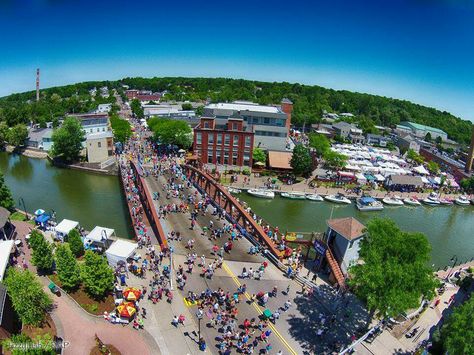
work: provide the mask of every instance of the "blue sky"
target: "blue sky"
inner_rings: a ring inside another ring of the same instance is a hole
[[[280,1],[242,0],[237,2],[213,1],[124,1],[0,0],[0,95],[34,89],[35,68],[40,67],[42,72],[42,87],[55,86],[79,81],[116,79],[126,76],[221,76],[273,81],[299,82],[402,98],[451,112],[463,118],[474,120],[474,2],[465,0],[317,1]]]

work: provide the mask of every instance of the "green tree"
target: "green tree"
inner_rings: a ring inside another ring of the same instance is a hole
[[[24,145],[26,140],[28,136],[28,131],[25,125],[23,124],[17,124],[14,126],[8,131],[7,136],[7,142],[11,145],[15,147],[21,146]]]
[[[186,122],[182,121],[168,120],[170,119],[151,118],[153,119],[148,120],[148,124],[151,129],[154,133],[154,136],[156,140],[163,144],[169,144],[176,145],[181,148],[187,149],[191,146],[192,142],[192,131],[190,127]]]
[[[56,249],[55,254],[56,266],[58,277],[61,282],[63,288],[67,290],[71,290],[76,288],[80,284],[81,280],[80,275],[80,269],[78,264],[67,242],[59,245]]]
[[[349,272],[351,276],[348,282],[355,292],[357,296],[366,301],[368,309],[373,312],[378,311],[380,317],[395,317],[409,309],[418,307],[422,298],[431,299],[434,295],[434,289],[438,283],[434,278],[432,270],[427,266],[430,259],[431,248],[426,236],[421,233],[402,232],[391,219],[379,219],[375,218],[368,223],[365,236],[361,241],[359,255],[363,262],[350,267]]]
[[[10,190],[6,184],[4,178],[3,174],[0,171],[0,206],[12,212],[14,211],[14,201]]]
[[[328,150],[324,155],[324,160],[327,166],[332,169],[341,169],[345,167],[348,159],[346,155],[338,153],[334,151],[330,150]]]
[[[86,291],[93,297],[97,299],[103,298],[113,288],[114,278],[113,270],[109,266],[105,258],[91,251],[86,251],[84,259],[85,261],[81,268],[81,275]]]
[[[85,134],[79,121],[79,120],[73,117],[67,117],[64,121],[62,126],[54,131],[52,137],[53,144],[52,153],[55,157],[62,157],[65,161],[70,162],[77,161],[83,148],[82,144],[85,140]]]
[[[266,162],[267,157],[265,151],[259,148],[254,148],[253,151],[253,159],[254,163],[256,162],[260,162],[265,164]]]
[[[438,164],[437,163],[433,161],[429,161],[427,164],[427,167],[429,171],[433,174],[438,174],[440,172],[440,168]]]
[[[406,156],[408,160],[410,160],[419,164],[421,164],[424,162],[424,158],[422,156],[412,149],[409,149]]]
[[[6,349],[10,351],[12,355],[52,355],[56,354],[54,350],[54,344],[53,340],[49,334],[39,335],[32,339],[26,335],[21,333],[19,334],[14,334],[11,338],[4,340],[2,344]],[[31,345],[26,351],[25,349],[26,345]]]
[[[71,251],[74,255],[75,257],[79,257],[83,255],[84,253],[84,244],[79,233],[77,229],[73,229],[68,233],[66,241],[68,242]]]
[[[46,240],[42,234],[38,232],[35,236],[30,236],[30,241],[33,241],[30,244],[33,250],[32,253],[32,263],[40,270],[46,272],[51,271],[53,264],[53,260],[52,245]]]
[[[187,111],[189,111],[193,109],[193,107],[191,103],[184,103],[181,105],[182,109],[182,110]]]
[[[130,137],[132,136],[132,132],[130,124],[128,121],[121,118],[116,113],[112,113],[111,115],[110,113],[110,120],[115,140],[123,143],[127,142]]]
[[[9,129],[6,123],[0,121],[0,148],[3,148],[4,145],[7,140],[8,133]]]
[[[140,119],[144,117],[144,110],[142,106],[140,101],[137,99],[133,99],[130,104],[130,109],[131,107],[132,112],[135,116],[136,117]]]
[[[424,138],[425,141],[427,142],[431,142],[432,140],[432,136],[430,132],[427,132]]]
[[[320,157],[325,156],[326,152],[330,150],[330,142],[328,138],[325,135],[321,134],[317,134],[311,133],[309,136],[309,146],[315,149],[316,151],[317,156]]]
[[[12,267],[8,269],[7,275],[4,281],[6,287],[14,308],[23,324],[26,325],[39,326],[45,318],[46,313],[52,304],[51,298],[43,291],[43,287],[35,275],[30,271]]]
[[[455,308],[452,314],[448,316],[447,320],[441,329],[441,337],[445,352],[451,354],[474,354],[474,298],[471,298],[463,304]]]
[[[312,158],[309,149],[302,145],[299,144],[295,146],[290,162],[290,164],[293,170],[294,174],[299,175],[305,176],[305,177],[310,175],[312,171]]]
[[[464,191],[468,193],[473,193],[474,191],[474,176],[471,176],[473,177],[462,179],[460,183],[460,184]],[[1,192],[1,188],[0,190]]]
[[[197,107],[195,111],[196,115],[200,117],[201,116],[204,114],[204,105],[201,105]]]
[[[439,136],[437,136],[435,140],[435,142],[439,145],[443,144],[442,143],[442,138]]]

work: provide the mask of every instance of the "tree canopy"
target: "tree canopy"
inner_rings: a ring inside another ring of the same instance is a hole
[[[421,164],[425,161],[424,160],[423,156],[422,156],[414,150],[412,149],[410,149],[407,151],[406,158],[416,163]]]
[[[427,167],[429,171],[433,174],[438,174],[440,172],[440,168],[438,164],[437,163],[433,161],[429,161],[427,164]]]
[[[182,121],[173,120],[158,118],[153,118],[148,120],[148,125],[153,132],[155,138],[159,143],[164,144],[169,144],[176,145],[181,148],[187,149],[191,146],[192,142],[192,131],[190,127],[186,122]]]
[[[309,146],[315,149],[316,151],[317,156],[320,157],[324,156],[330,149],[330,142],[328,138],[324,135],[322,134],[318,134],[313,133],[309,134]]]
[[[0,206],[12,212],[14,211],[14,201],[10,190],[6,184],[4,178],[3,174],[0,171]]]
[[[31,261],[39,270],[44,271],[51,271],[53,264],[53,260],[52,245],[44,237],[40,232],[35,231],[35,233],[31,233],[30,238],[30,244],[32,248],[32,257]]]
[[[369,310],[378,312],[381,317],[395,317],[409,309],[418,307],[422,298],[431,299],[434,295],[434,289],[437,285],[431,269],[427,266],[430,259],[431,247],[425,235],[421,233],[412,233],[401,231],[391,219],[379,219],[375,218],[368,223],[365,236],[361,241],[359,255],[363,262],[350,267],[349,272],[351,276],[348,282],[358,296],[366,302]]]
[[[133,99],[130,104],[130,109],[131,107],[132,113],[136,116],[134,117],[140,118],[140,119],[144,117],[144,110],[142,106],[140,101],[137,99]]]
[[[110,121],[114,136],[116,142],[117,141],[123,143],[127,142],[130,137],[132,136],[132,132],[130,124],[127,120],[120,118],[117,113],[112,113],[108,116],[110,117]]]
[[[113,288],[114,278],[113,270],[109,266],[105,258],[89,250],[85,252],[84,263],[81,267],[81,275],[86,291],[93,297],[97,299],[103,298]]]
[[[266,159],[267,157],[265,151],[259,148],[254,148],[253,151],[253,161],[254,163],[258,162],[266,164]]]
[[[290,159],[290,164],[293,170],[294,174],[301,175],[306,177],[310,175],[312,171],[312,158],[310,152],[308,148],[298,143],[294,148],[291,160]]]
[[[68,233],[67,237],[67,241],[69,245],[71,251],[75,257],[79,257],[83,255],[84,253],[84,244],[79,233],[77,229],[73,229]]]
[[[346,166],[348,158],[346,155],[333,151],[329,149],[325,153],[323,157],[326,164],[329,168],[338,170],[343,168]]]
[[[463,189],[468,193],[473,193],[474,191],[474,176],[469,177],[471,178],[466,178],[461,180],[460,184]],[[1,190],[1,183],[0,184],[0,192]],[[1,182],[1,179],[0,181]]]
[[[451,354],[474,354],[474,298],[472,297],[462,305],[456,307],[451,315],[449,315],[441,330],[441,337],[445,352]]]
[[[58,277],[61,282],[63,288],[67,290],[71,290],[75,288],[79,285],[81,281],[80,274],[80,269],[78,264],[74,256],[69,247],[68,243],[63,243],[56,248],[55,253],[56,266]]]
[[[28,136],[28,131],[25,125],[23,124],[17,124],[10,128],[6,135],[7,141],[12,146],[16,147],[24,145],[26,140]]]
[[[52,304],[51,298],[43,291],[43,287],[35,275],[30,271],[12,267],[8,269],[6,278],[3,280],[6,287],[14,308],[18,315],[24,325],[28,325],[39,326],[42,322],[48,309]]]
[[[65,161],[70,162],[77,161],[83,148],[82,144],[85,140],[85,134],[79,121],[79,120],[73,117],[67,117],[64,121],[62,126],[54,131],[52,137],[53,144],[52,153],[55,157],[61,156]]]

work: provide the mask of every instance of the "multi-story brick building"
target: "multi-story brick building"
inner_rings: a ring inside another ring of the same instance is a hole
[[[200,123],[194,128],[194,151],[199,161],[204,164],[234,165],[237,166],[252,166],[252,155],[254,134],[245,123],[242,119],[236,118],[223,119],[208,117],[202,117]]]
[[[204,164],[217,164],[243,166],[252,166],[252,153],[254,146],[271,151],[283,151],[288,150],[290,144],[289,135],[289,128],[291,123],[292,103],[287,99],[283,99],[281,106],[264,106],[249,102],[240,102],[211,104],[205,107],[199,124],[194,128],[194,150],[199,161]]]

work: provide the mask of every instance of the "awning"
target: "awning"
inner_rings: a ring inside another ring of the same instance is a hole
[[[49,219],[50,221],[51,216],[47,214],[43,214],[41,215],[40,215],[35,218],[35,222],[39,224],[43,224],[47,222]]]
[[[86,237],[85,239],[91,240],[97,242],[103,242],[107,239],[109,239],[114,233],[114,229],[107,228],[98,226],[96,226]]]
[[[106,254],[108,261],[112,266],[116,266],[119,261],[125,261],[129,258],[133,256],[135,252],[138,247],[138,244],[119,239],[112,244],[108,250],[107,248]]]
[[[375,177],[375,179],[380,182],[381,182],[385,181],[385,177],[383,175],[377,174],[373,176]]]
[[[363,174],[359,173],[355,175],[357,180],[360,181],[367,181],[366,177]]]
[[[79,222],[66,219],[64,219],[57,225],[55,229],[57,233],[64,234],[62,235],[67,235],[68,233],[79,225]]]
[[[420,166],[413,168],[413,172],[414,171],[420,174],[421,175],[429,175],[429,173],[424,166],[420,165]]]

